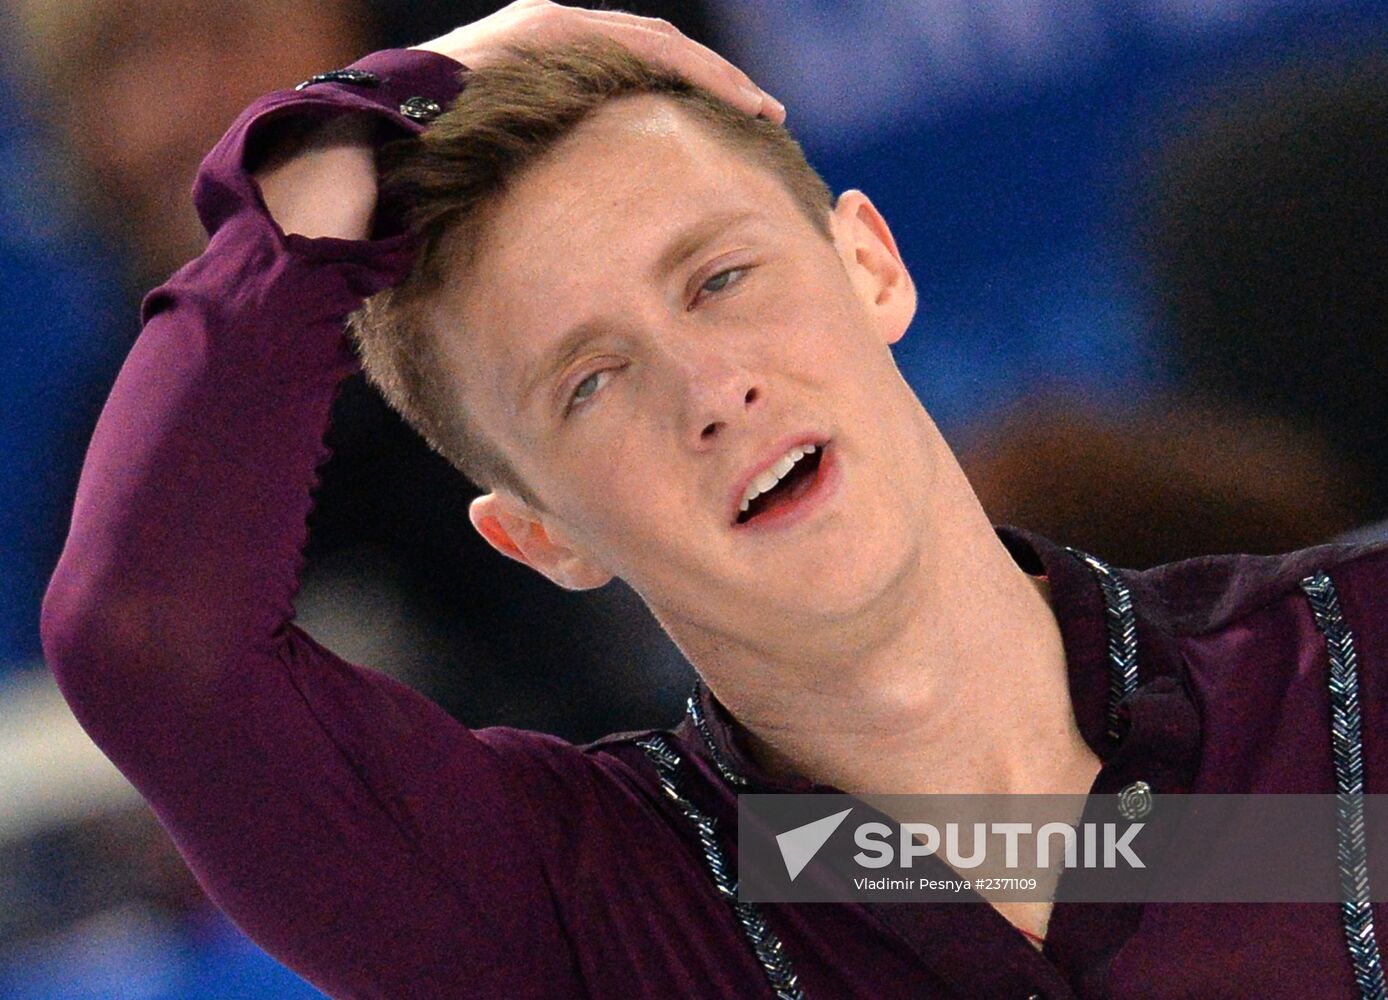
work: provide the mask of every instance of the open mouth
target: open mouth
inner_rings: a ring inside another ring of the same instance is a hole
[[[744,524],[780,511],[792,505],[813,488],[824,454],[822,445],[813,452],[804,455],[774,486],[750,500],[747,509],[738,513],[736,524]]]

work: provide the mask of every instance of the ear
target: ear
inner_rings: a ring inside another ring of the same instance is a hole
[[[522,500],[506,493],[490,492],[473,500],[469,507],[469,517],[476,530],[500,553],[533,569],[565,589],[584,590],[600,587],[609,582],[613,575],[573,545],[553,524],[547,528],[540,514]]]
[[[840,194],[830,218],[836,248],[860,298],[875,318],[884,343],[890,344],[900,340],[914,317],[917,303],[916,290],[885,220],[865,194],[855,189]]]

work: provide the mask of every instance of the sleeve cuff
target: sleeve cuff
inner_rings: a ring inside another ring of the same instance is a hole
[[[248,147],[266,122],[285,115],[305,115],[326,118],[350,112],[378,115],[405,134],[418,134],[459,96],[465,68],[453,60],[435,53],[407,48],[376,52],[352,64],[347,70],[323,74],[302,83],[299,88],[276,91],[257,100],[241,114],[203,162],[194,187],[194,201],[205,229],[213,235],[232,217],[248,211],[261,215],[266,225],[278,231],[263,204],[257,188],[244,166]],[[412,253],[412,239],[407,232],[378,239],[358,241],[279,234],[285,250],[308,259],[387,263],[383,258],[399,258],[399,277],[403,277]]]

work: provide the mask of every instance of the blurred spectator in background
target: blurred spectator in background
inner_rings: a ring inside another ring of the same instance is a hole
[[[1021,524],[1128,566],[1143,567],[1214,552],[1277,553],[1326,542],[1388,512],[1388,58],[1375,51],[1364,55],[1311,53],[1287,66],[1258,67],[1237,87],[1223,81],[1161,124],[1140,174],[1146,188],[1133,207],[1170,383],[1166,392],[1132,408],[1102,407],[1082,396],[1046,395],[1024,399],[994,421],[973,427],[961,459],[991,516],[1000,521]],[[1388,525],[1358,530],[1356,538],[1388,536]]]
[[[95,217],[120,238],[129,283],[138,295],[200,252],[206,241],[188,195],[197,164],[241,109],[266,90],[291,84],[316,71],[348,62],[373,37],[366,9],[356,0],[150,0],[135,7],[120,0],[19,0],[26,54],[45,113],[61,130],[70,154],[77,160],[79,188]],[[129,314],[120,328],[134,334],[138,317]]]
[[[1281,420],[1318,437],[1316,444],[1332,460],[1347,463],[1346,489],[1336,508],[1353,502],[1356,521],[1388,514],[1388,57],[1356,47],[1349,52],[1305,60],[1211,95],[1198,109],[1175,120],[1157,163],[1144,234],[1155,280],[1154,296],[1175,380],[1197,399]],[[1352,489],[1356,480],[1368,484],[1367,494]]]
[[[1355,487],[1351,469],[1323,447],[1318,435],[1275,421],[1173,398],[1120,413],[1102,410],[1072,396],[1029,398],[969,438],[960,460],[984,507],[996,521],[1019,524],[1088,551],[1100,551],[1121,566],[1148,567],[1195,556],[1225,552],[1280,553],[1322,543],[1353,526],[1366,501],[1366,492]]]

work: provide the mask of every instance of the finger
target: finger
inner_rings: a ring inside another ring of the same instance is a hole
[[[658,19],[605,11],[584,11],[582,19],[602,25],[597,31],[625,45],[637,54],[668,68],[750,114],[760,114],[779,123],[785,120],[785,108],[781,103],[754,83],[747,74],[709,48],[685,36],[667,22]]]
[[[658,35],[667,36],[670,41],[656,44],[668,45],[671,61],[677,60],[678,50],[683,48],[701,57],[718,71],[725,74],[737,86],[760,93],[767,98],[774,99],[755,83],[745,72],[713,50],[681,33],[669,22],[662,19],[625,14],[618,12],[588,11],[589,19],[606,21],[611,24],[632,24],[646,28]],[[776,107],[780,107],[779,102],[775,102]]]
[[[715,56],[706,56],[686,38],[636,26],[610,25],[603,33],[645,59],[670,70],[694,84],[750,115],[764,115],[774,120],[781,109],[779,103],[739,71],[732,70],[729,64]]]
[[[785,119],[785,106],[755,84],[747,74],[709,48],[684,35],[668,21],[616,11],[605,11],[563,6],[542,0],[545,10],[541,14],[550,24],[549,41],[556,42],[594,32],[624,43],[638,54],[671,69],[751,114],[760,113],[779,123]],[[727,79],[732,90],[700,73],[688,62],[688,58],[700,58],[717,75],[714,80]],[[632,32],[633,28],[643,28],[650,33],[643,38]]]
[[[682,33],[670,22],[660,18],[640,16],[616,11],[584,10],[584,15],[587,19],[612,24],[643,27],[659,35],[670,36],[727,72],[730,77],[750,89],[761,90],[746,73],[714,51]]]

